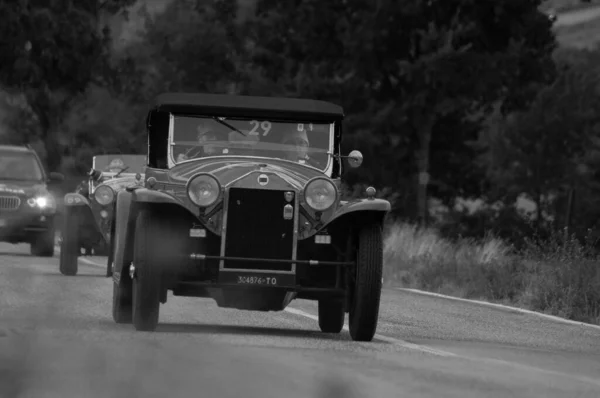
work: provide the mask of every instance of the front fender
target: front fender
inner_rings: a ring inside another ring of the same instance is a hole
[[[137,188],[133,192],[132,200],[138,203],[150,203],[171,204],[182,205],[175,198],[165,193],[158,191],[152,190],[145,188]]]
[[[391,209],[391,205],[389,201],[381,199],[359,199],[346,202],[342,202],[342,204],[324,226],[325,227],[332,224],[340,222],[340,220],[348,220],[348,218],[362,216],[369,218],[374,218],[374,221],[381,222]]]
[[[113,229],[112,244],[109,250],[112,252],[112,269],[108,270],[107,276],[113,276],[114,283],[121,284],[121,272],[128,272],[129,265],[133,259],[133,251],[135,223],[135,208],[132,206],[133,196],[132,192],[120,191],[117,195],[113,217]]]
[[[85,206],[90,207],[90,203],[88,199],[84,196],[78,193],[67,193],[64,198],[64,204],[66,207]]]

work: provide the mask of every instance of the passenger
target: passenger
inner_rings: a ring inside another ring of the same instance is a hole
[[[293,148],[284,150],[284,159],[302,163],[304,163],[309,160],[308,153],[309,142],[306,131],[303,128],[300,132],[299,129],[296,129],[285,132],[283,137],[281,143],[285,145],[293,146]]]

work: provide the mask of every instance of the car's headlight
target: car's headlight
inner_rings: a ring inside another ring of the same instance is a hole
[[[190,179],[187,185],[187,193],[192,203],[200,207],[207,207],[216,203],[220,196],[221,192],[221,188],[220,184],[216,178],[209,174],[198,174]]]
[[[56,207],[56,203],[54,199],[51,195],[45,195],[41,196],[38,196],[28,199],[28,204],[32,207],[37,207],[41,209],[52,209]]]
[[[94,197],[97,202],[101,205],[105,206],[108,205],[113,202],[115,194],[112,188],[108,186],[104,185],[103,185],[99,187],[94,191]]]
[[[338,195],[336,187],[330,180],[321,177],[317,177],[308,182],[304,190],[304,195],[306,202],[313,210],[320,211],[324,211],[329,209],[335,204]]]

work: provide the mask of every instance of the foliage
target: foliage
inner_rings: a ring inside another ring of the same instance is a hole
[[[69,108],[73,99],[83,92],[96,75],[97,68],[102,65],[109,32],[107,28],[100,25],[102,12],[113,13],[133,2],[132,0],[111,0],[102,4],[106,7],[101,8],[94,2],[65,0],[52,2],[40,1],[0,1],[0,13],[3,17],[3,22],[0,26],[0,52],[2,56],[0,67],[0,86],[23,95],[31,112],[36,117],[39,124],[40,139],[44,144],[46,152],[46,160],[51,168],[57,168],[60,164],[61,151],[55,135],[65,113]]]

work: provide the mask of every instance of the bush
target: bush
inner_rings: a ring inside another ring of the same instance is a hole
[[[434,229],[422,229],[409,224],[393,223],[386,227],[384,245],[384,278],[386,285],[416,288],[461,297],[507,303],[586,322],[598,322],[600,313],[600,273],[597,266],[597,257],[594,247],[595,242],[587,241],[583,243],[557,232],[548,239],[534,238],[526,240],[524,248],[518,251],[492,235],[480,240],[461,239],[454,242],[443,238]]]

